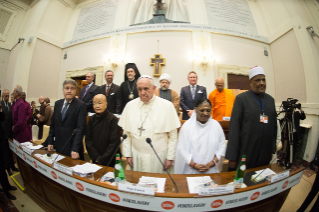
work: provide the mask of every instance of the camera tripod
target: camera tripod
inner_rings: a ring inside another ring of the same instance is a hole
[[[293,160],[293,131],[294,127],[293,118],[293,112],[289,112],[291,111],[287,112],[286,113],[284,117],[281,126],[281,132],[285,133],[284,134],[283,139],[285,142],[288,138],[289,152],[289,163],[286,162],[288,161],[285,161],[284,166],[286,166],[286,168],[290,168],[292,164]],[[285,157],[282,158],[282,163],[284,159],[287,159],[288,150],[285,154]],[[283,147],[285,146],[284,144]]]

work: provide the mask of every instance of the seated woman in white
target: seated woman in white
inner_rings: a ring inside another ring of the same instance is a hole
[[[205,98],[201,98],[195,104],[195,110],[189,120],[184,123],[180,131],[176,153],[174,170],[174,174],[196,174],[217,173],[219,172],[217,166],[218,162],[225,153],[226,149],[225,136],[221,126],[217,121],[211,118],[211,111],[212,107],[210,101]]]

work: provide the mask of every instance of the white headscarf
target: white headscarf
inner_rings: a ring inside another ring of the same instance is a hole
[[[204,124],[199,123],[197,120],[197,115],[195,111],[194,111],[190,119],[184,123],[180,131],[176,153],[174,169],[174,174],[198,174],[213,173],[217,173],[218,171],[217,165],[209,170],[210,171],[204,173],[191,168],[189,164],[192,159],[195,163],[202,164],[206,164],[211,161],[212,161],[215,155],[220,160],[221,156],[225,156],[226,146],[224,133],[219,123],[215,120],[210,117],[208,121]]]
[[[265,75],[264,69],[263,68],[259,66],[254,66],[256,67],[251,68],[248,73],[249,77],[249,79],[252,79],[254,76],[262,74],[263,75]]]

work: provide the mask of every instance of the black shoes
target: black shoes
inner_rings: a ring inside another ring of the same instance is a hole
[[[5,191],[5,195],[8,196],[6,197],[12,200],[16,200],[16,197],[9,192],[10,191]]]
[[[7,169],[7,172],[9,176],[12,176],[14,174],[9,170],[11,169]]]
[[[20,170],[18,169],[14,166],[12,166],[11,169],[13,171],[18,172]]]
[[[10,186],[8,190],[17,190],[17,188],[13,186]]]

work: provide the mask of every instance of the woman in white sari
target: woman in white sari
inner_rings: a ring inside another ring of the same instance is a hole
[[[180,131],[176,153],[174,170],[174,174],[196,174],[217,173],[219,172],[217,166],[219,161],[225,154],[226,147],[225,140],[225,136],[221,126],[217,121],[211,118],[211,111],[212,107],[210,101],[205,98],[201,98],[195,104],[195,110],[189,120],[184,123]]]

